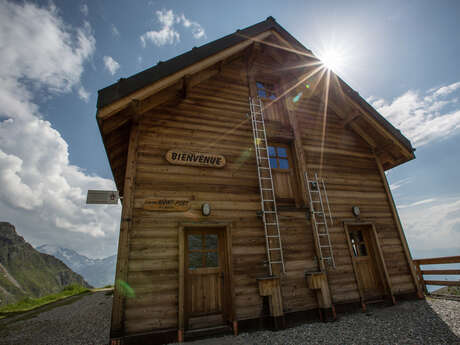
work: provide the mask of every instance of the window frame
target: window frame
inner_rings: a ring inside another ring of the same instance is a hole
[[[254,80],[255,86],[255,90],[258,97],[265,100],[273,101],[277,99],[279,92],[279,87],[276,87],[278,83],[274,80],[269,80],[265,78],[255,78]],[[258,91],[264,91],[267,95],[268,93],[268,97],[261,96]],[[260,83],[262,87],[258,87]]]
[[[272,170],[273,171],[283,173],[289,173],[293,172],[292,153],[289,145],[281,143],[269,143],[268,148],[273,147],[275,148],[275,150],[276,156],[271,156],[270,153],[270,149],[268,149],[267,155],[270,161],[270,157],[271,158],[275,158],[277,162],[277,168],[272,167],[270,162],[270,166]],[[279,161],[280,157],[282,160],[287,160],[288,164],[288,168],[287,169],[281,168],[279,168]],[[277,148],[281,148],[285,149],[287,157],[281,157],[278,154],[278,150]]]

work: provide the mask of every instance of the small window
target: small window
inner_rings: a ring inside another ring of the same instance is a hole
[[[287,150],[285,147],[275,146],[269,146],[270,167],[276,169],[289,170],[290,166],[289,165]]]
[[[359,256],[368,256],[368,252],[366,246],[366,244],[364,240],[362,232],[360,230],[356,231],[349,232],[351,244],[354,256],[358,257]]]
[[[257,93],[258,96],[262,98],[266,98],[268,99],[275,100],[277,96],[276,93],[274,84],[258,81],[256,81]]]

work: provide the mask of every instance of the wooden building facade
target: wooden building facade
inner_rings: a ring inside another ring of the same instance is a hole
[[[407,244],[384,172],[415,157],[410,142],[336,75],[326,69],[314,55],[270,17],[264,21],[183,54],[99,91],[97,119],[118,190],[123,203],[111,331],[112,343],[130,343],[147,333],[151,341],[170,335],[170,340],[180,340],[198,330],[231,326],[234,332],[256,320],[273,317],[279,327],[289,315],[305,316],[308,311],[321,311],[324,318],[334,318],[336,307],[359,302],[364,309],[367,301],[384,298],[395,303],[399,296],[420,293]],[[267,148],[266,155],[259,158],[270,162],[280,237],[267,238],[261,201],[260,163],[256,159],[258,139],[254,137],[254,109],[250,108],[250,100],[262,100]],[[309,196],[305,174],[324,180],[331,217],[327,228],[332,249],[333,265],[326,261],[320,234],[314,225],[315,209]],[[275,250],[275,239],[282,250]]]

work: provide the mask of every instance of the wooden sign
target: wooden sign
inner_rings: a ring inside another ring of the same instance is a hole
[[[148,199],[144,201],[144,209],[152,211],[170,211],[181,212],[186,211],[190,209],[190,201],[183,199],[171,199],[156,198],[152,199]]]
[[[225,157],[222,155],[211,153],[193,152],[178,150],[171,150],[166,153],[166,159],[169,163],[177,165],[194,166],[202,167],[221,168],[225,166],[226,162]]]

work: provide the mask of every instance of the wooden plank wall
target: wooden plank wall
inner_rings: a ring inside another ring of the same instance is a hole
[[[356,134],[349,129],[343,127],[342,121],[333,113],[328,112],[323,155],[321,160],[321,152],[323,117],[323,108],[318,101],[306,97],[295,105],[295,110],[302,133],[302,140],[309,174],[319,173],[325,179],[334,221],[334,226],[330,228],[331,237],[337,268],[328,275],[334,303],[346,302],[353,299],[358,300],[359,296],[352,268],[344,231],[343,220],[354,218],[350,208],[355,204],[361,208],[361,218],[374,222],[395,294],[414,291],[414,286],[398,234],[396,225],[391,213],[390,205],[378,169],[374,155],[367,144]]]
[[[248,103],[248,88],[245,64],[242,57],[225,66],[219,74],[193,88],[182,102],[158,107],[142,117],[139,140],[133,220],[130,245],[128,282],[137,296],[126,300],[125,334],[177,327],[178,293],[178,230],[180,222],[219,221],[232,221],[232,246],[236,317],[240,320],[260,317],[262,310],[262,299],[259,295],[256,278],[267,274],[264,234],[261,219],[255,214],[260,208],[260,200]],[[351,218],[351,205],[359,205],[364,218],[375,221],[388,269],[396,293],[414,289],[374,158],[366,144],[350,131],[342,127],[337,118],[329,114],[325,146],[329,151],[324,154],[323,169],[336,222],[331,230],[337,268],[330,276],[331,290],[335,303],[359,299],[343,228],[338,219]],[[314,292],[306,287],[304,272],[317,269],[310,223],[306,221],[305,212],[281,212],[280,218],[287,273],[282,282],[282,289],[285,312],[317,308]],[[309,173],[318,171],[321,134],[321,110],[316,102],[304,100],[297,103],[296,113],[299,120]],[[164,158],[165,153],[172,148],[220,153],[226,157],[227,165],[222,169],[202,168],[170,165]],[[178,197],[191,199],[191,209],[187,212],[154,212],[143,210],[143,200],[153,197]],[[212,216],[202,217],[200,207],[203,202],[211,203]]]
[[[232,253],[233,257],[235,289],[235,306],[238,318],[251,318],[258,317],[262,308],[262,299],[258,294],[256,278],[267,273],[263,263],[265,259],[265,249],[262,223],[255,213],[260,207],[257,174],[253,151],[252,130],[249,118],[248,89],[244,64],[241,58],[223,68],[220,74],[194,87],[180,104],[166,105],[159,107],[143,118],[139,143],[136,187],[128,282],[136,292],[136,297],[126,301],[126,334],[160,328],[177,327],[178,292],[178,258],[177,233],[180,222],[218,221],[233,221]],[[171,165],[164,158],[165,153],[172,148],[220,153],[226,157],[227,165],[222,169],[202,168]],[[150,212],[142,209],[143,201],[152,197],[182,197],[191,199],[191,209],[187,212]],[[200,207],[203,202],[211,203],[212,210],[211,217],[202,217]]]

